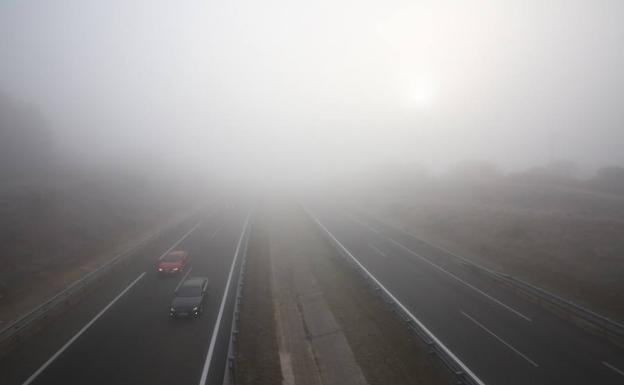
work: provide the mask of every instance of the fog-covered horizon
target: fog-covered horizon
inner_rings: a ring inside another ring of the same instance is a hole
[[[624,3],[615,1],[419,1],[338,1],[298,2],[275,0],[267,2],[131,1],[89,2],[75,0],[40,2],[10,0],[0,3],[0,92],[37,106],[47,124],[66,149],[84,161],[105,160],[164,164],[219,174],[250,175],[262,179],[300,180],[387,164],[416,165],[440,172],[465,159],[489,160],[505,170],[522,170],[563,159],[576,162],[587,172],[606,165],[624,165],[624,112],[620,106],[624,97]]]

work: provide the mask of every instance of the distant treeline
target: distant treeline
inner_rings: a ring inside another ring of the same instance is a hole
[[[44,120],[39,110],[34,106],[14,99],[0,92],[0,178],[12,177],[44,171],[50,166],[54,159],[54,143],[52,134],[47,128]]]
[[[624,195],[624,167],[614,165],[600,168],[591,177],[581,177],[578,165],[574,161],[560,160],[551,162],[543,166],[536,167],[523,171],[505,174],[498,169],[495,164],[487,161],[472,161],[460,162],[450,170],[449,175],[452,178],[472,180],[499,180],[503,179],[507,181],[534,184],[557,184],[590,189],[613,194]]]
[[[515,185],[556,188],[560,187],[616,195],[624,195],[624,167],[617,165],[603,167],[590,174],[583,174],[575,162],[564,160],[551,162],[545,165],[514,172],[503,172],[494,162],[479,160],[470,160],[456,163],[440,174],[433,174],[424,167],[415,164],[387,165],[370,168],[350,179],[350,183],[357,188],[371,191],[384,190],[404,191],[408,190],[417,191],[443,191],[456,189],[463,190],[478,186]],[[332,182],[334,187],[341,186],[341,179],[337,179]]]
[[[36,106],[12,98],[0,91],[0,180],[8,178],[28,176],[48,172],[60,157],[52,132],[48,128],[42,115]],[[624,195],[624,167],[615,165],[601,168],[590,177],[581,177],[578,165],[574,161],[563,160],[553,161],[543,166],[531,168],[520,172],[508,173],[502,172],[495,163],[481,160],[470,160],[457,163],[437,180],[447,180],[468,182],[505,182],[533,184],[556,184],[584,188],[613,194]],[[369,181],[383,179],[405,185],[414,182],[421,182],[425,179],[436,179],[429,175],[424,168],[413,165],[409,166],[386,166],[368,170],[361,176],[363,181]]]

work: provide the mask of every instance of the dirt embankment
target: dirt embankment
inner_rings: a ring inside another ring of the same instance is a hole
[[[347,383],[381,385],[451,384],[450,375],[420,341],[408,331],[406,326],[366,284],[359,275],[343,262],[332,247],[323,238],[301,209],[294,205],[279,205],[264,213],[264,218],[255,224],[248,256],[248,266],[242,312],[237,384],[280,384],[308,384],[334,385]],[[272,306],[267,306],[268,297],[272,302]],[[268,285],[274,289],[269,294]],[[279,368],[281,377],[275,372]],[[269,308],[276,313],[269,314]]]

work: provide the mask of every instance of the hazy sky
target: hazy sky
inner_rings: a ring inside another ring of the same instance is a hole
[[[492,159],[508,169],[546,163],[551,157],[572,159],[592,167],[609,163],[624,164],[624,1],[526,1],[522,1],[238,0],[218,1],[94,0],[0,0],[0,90],[38,104],[54,128],[63,132],[64,138],[83,153],[149,159],[154,156],[184,164],[189,161],[229,171],[269,174],[319,172],[377,162],[413,162],[439,168],[464,158]]]

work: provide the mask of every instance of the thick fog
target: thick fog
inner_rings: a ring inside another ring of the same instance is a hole
[[[285,0],[179,1],[131,0],[97,1],[71,0],[29,1],[5,0],[0,3],[0,92],[36,107],[66,153],[76,154],[75,162],[129,161],[142,165],[286,181],[386,164],[416,164],[439,171],[462,159],[487,159],[509,170],[531,167],[557,159],[573,160],[589,170],[608,164],[624,165],[624,1],[414,1],[342,0],[300,1]]]

